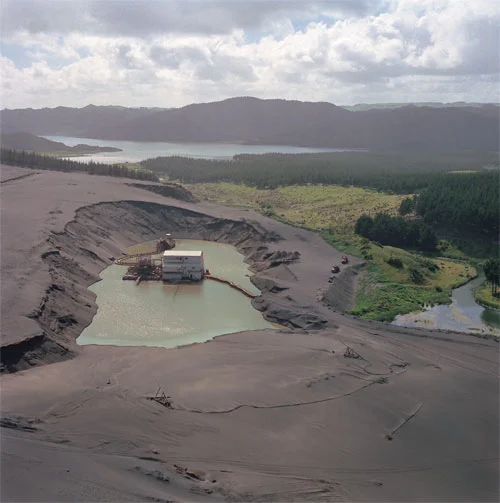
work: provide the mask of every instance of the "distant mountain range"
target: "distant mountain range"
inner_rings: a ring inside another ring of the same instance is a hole
[[[493,105],[499,107],[500,104],[496,103],[487,104],[476,102],[468,102],[460,101],[458,102],[443,103],[441,102],[424,102],[404,103],[400,102],[388,103],[360,103],[355,105],[343,106],[346,109],[352,111],[358,111],[374,109],[389,109],[412,106],[438,108],[471,107],[480,107]]]
[[[78,155],[91,154],[103,152],[114,152],[121,151],[121,149],[112,147],[104,147],[81,144],[71,147],[61,142],[56,142],[28,133],[14,133],[6,134],[2,131],[0,138],[1,147],[6,149],[31,151],[39,153],[47,153],[72,156]]]
[[[219,142],[248,144],[291,145],[307,147],[364,148],[375,150],[482,150],[497,151],[499,147],[499,107],[494,105],[417,106],[413,105],[352,111],[326,102],[308,102],[277,100],[264,100],[243,96],[218,102],[189,105],[178,109],[132,108],[90,105],[80,109],[61,107],[56,108],[3,110],[1,116],[3,133],[23,132],[39,135],[58,135],[113,140],[193,142]]]

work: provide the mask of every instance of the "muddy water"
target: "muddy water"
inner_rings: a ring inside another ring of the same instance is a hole
[[[452,303],[449,305],[438,305],[426,308],[423,312],[397,316],[393,323],[401,326],[422,327],[457,331],[461,332],[478,333],[500,335],[500,312],[490,309],[486,309],[476,303],[473,294],[473,290],[481,284],[485,279],[482,275],[452,292]]]
[[[137,285],[132,281],[123,281],[122,277],[126,270],[125,266],[111,265],[100,273],[102,280],[89,287],[97,296],[98,311],[91,324],[82,333],[77,341],[79,345],[98,344],[129,346],[148,346],[175,347],[196,342],[204,342],[218,335],[256,329],[273,328],[252,306],[248,297],[224,284],[208,280],[195,284],[171,285],[156,281],[146,282]],[[257,294],[259,290],[250,282],[248,266],[243,262],[243,257],[233,246],[205,241],[187,240],[177,240],[176,250],[204,250],[205,266],[214,274],[230,280]]]

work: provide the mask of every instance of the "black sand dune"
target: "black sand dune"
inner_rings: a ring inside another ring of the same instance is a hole
[[[1,189],[2,219],[2,336],[1,501],[498,501],[499,426],[498,343],[494,340],[449,333],[405,329],[353,319],[341,313],[353,300],[356,260],[330,285],[328,279],[331,265],[338,262],[341,254],[310,232],[287,226],[254,213],[165,197],[119,179],[2,167]],[[176,236],[219,240],[237,245],[256,272],[255,281],[263,293],[255,302],[265,316],[287,324],[284,330],[245,332],[178,349],[77,346],[74,340],[95,314],[94,295],[86,289],[102,269],[129,244],[158,236],[172,230]],[[149,399],[160,388],[172,398],[170,408]]]

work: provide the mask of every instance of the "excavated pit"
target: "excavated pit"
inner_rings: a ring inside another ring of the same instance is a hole
[[[280,247],[281,237],[275,233],[266,231],[258,223],[239,220],[220,219],[185,209],[146,202],[124,201],[96,204],[79,209],[73,221],[69,222],[62,233],[52,233],[48,240],[50,250],[41,254],[38,259],[48,268],[52,283],[46,290],[39,307],[30,313],[29,317],[37,321],[41,331],[30,339],[15,344],[4,346],[1,354],[3,371],[12,372],[29,368],[37,364],[51,363],[72,357],[82,349],[75,343],[82,330],[90,324],[97,310],[95,294],[87,288],[99,279],[99,272],[121,255],[126,247],[136,243],[158,238],[168,231],[180,239],[196,239],[220,242],[233,245],[242,254],[255,275],[252,280],[261,291],[261,295],[252,300],[252,304],[268,321],[297,329],[319,329],[327,326],[327,319],[296,304],[292,298],[286,295],[286,283],[295,279],[287,265],[300,260],[300,252]]]

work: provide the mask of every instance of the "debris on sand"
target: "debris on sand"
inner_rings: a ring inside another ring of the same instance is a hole
[[[344,356],[345,358],[349,358],[358,359],[362,357],[349,346],[347,346]]]
[[[205,479],[200,475],[192,471],[188,470],[188,468],[180,466],[176,464],[174,464],[174,468],[175,468],[177,473],[186,477],[187,478],[195,479],[200,481],[204,481]]]
[[[170,396],[167,396],[160,386],[155,395],[156,396],[151,396],[145,397],[148,399],[156,402],[167,408],[171,409],[173,408],[172,404],[172,400]]]

